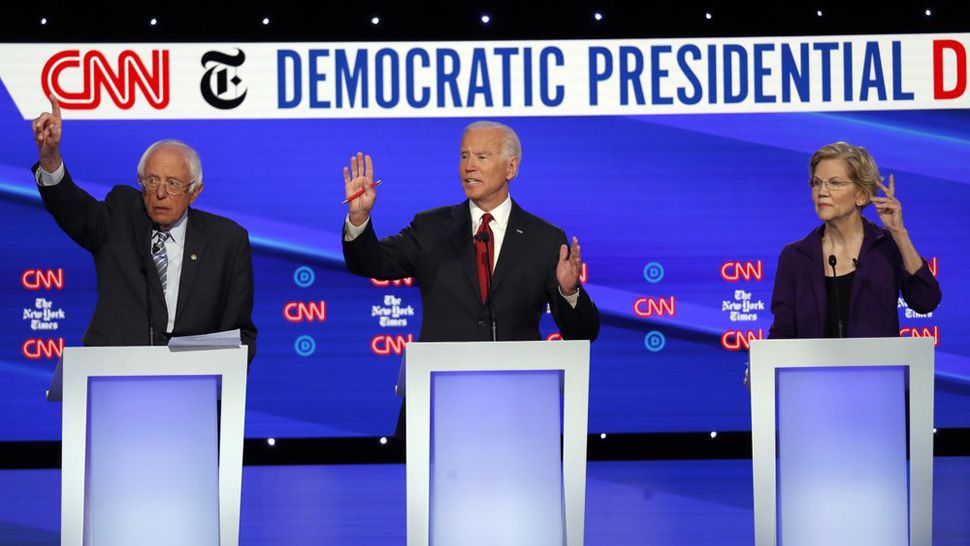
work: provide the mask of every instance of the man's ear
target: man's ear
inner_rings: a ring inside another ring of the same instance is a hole
[[[509,181],[516,177],[519,167],[519,158],[514,157],[509,160],[507,167],[506,174],[506,180]]]
[[[194,202],[202,191],[204,187],[202,183],[198,183],[200,184],[192,191],[190,199],[190,204]]]

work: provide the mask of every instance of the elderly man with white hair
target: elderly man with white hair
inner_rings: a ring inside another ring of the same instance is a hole
[[[418,213],[408,226],[395,235],[378,240],[370,216],[376,197],[372,158],[359,152],[344,169],[345,192],[349,207],[343,230],[343,253],[350,272],[383,280],[413,277],[420,288],[423,306],[420,341],[480,341],[539,340],[539,321],[548,305],[564,339],[596,339],[599,329],[599,311],[580,284],[581,259],[579,243],[575,237],[569,246],[563,230],[523,210],[509,195],[510,182],[516,177],[522,156],[520,140],[510,127],[495,122],[479,121],[467,126],[460,147],[459,176],[467,201]]]
[[[201,160],[195,150],[178,140],[162,140],[151,145],[142,155],[137,171],[140,190],[126,185],[115,186],[102,201],[98,201],[74,183],[60,156],[62,125],[60,106],[52,96],[50,109],[32,122],[40,159],[33,169],[45,207],[65,233],[94,256],[99,299],[83,341],[88,346],[164,345],[173,336],[194,335],[239,329],[251,361],[255,353],[256,328],[252,321],[253,277],[250,245],[247,231],[229,219],[190,208],[203,189]]]

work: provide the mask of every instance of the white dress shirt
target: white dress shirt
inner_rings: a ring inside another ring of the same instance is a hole
[[[184,245],[187,225],[187,210],[170,230],[170,237],[166,239],[165,246],[168,261],[167,278],[167,286],[165,294],[165,300],[168,313],[168,321],[165,332],[169,334],[173,331],[177,306]],[[42,168],[38,168],[36,175],[37,183],[42,186],[53,186],[59,184],[63,179],[65,172],[63,161],[53,173],[49,173]],[[152,229],[152,239],[148,242],[149,248],[149,255],[151,255],[151,246],[158,230]]]

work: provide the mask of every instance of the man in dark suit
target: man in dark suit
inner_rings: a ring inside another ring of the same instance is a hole
[[[45,206],[60,226],[74,241],[93,254],[97,276],[98,296],[95,312],[82,341],[89,346],[164,345],[173,336],[205,334],[239,328],[251,362],[255,352],[256,328],[251,319],[253,303],[253,274],[248,232],[229,219],[188,208],[202,190],[202,170],[198,154],[186,144],[172,140],[158,141],[146,150],[137,168],[141,191],[119,184],[100,202],[75,184],[62,161],[59,148],[62,129],[60,107],[52,96],[51,109],[32,122],[40,159],[33,169]]]
[[[345,222],[343,250],[348,269],[355,274],[384,280],[414,277],[420,288],[423,306],[420,341],[485,341],[493,339],[489,308],[490,300],[495,320],[495,340],[540,340],[539,321],[548,304],[564,339],[595,339],[599,329],[599,312],[579,282],[581,263],[580,248],[576,237],[568,248],[564,231],[523,210],[509,196],[509,184],[517,174],[521,156],[521,145],[513,129],[494,122],[475,122],[466,128],[462,140],[459,174],[467,200],[461,204],[420,212],[402,232],[378,241],[369,215],[376,198],[371,157],[358,153],[344,171],[346,196],[363,189],[364,193],[349,202],[349,213]],[[482,263],[495,268],[491,280]]]

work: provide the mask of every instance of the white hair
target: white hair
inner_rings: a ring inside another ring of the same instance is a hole
[[[161,148],[166,148],[170,147],[179,149],[183,154],[189,168],[190,178],[188,190],[191,192],[201,185],[203,176],[201,161],[199,156],[195,149],[183,142],[175,139],[164,139],[151,144],[142,155],[139,161],[137,169],[138,179],[142,180],[144,177],[145,166],[150,156]]]
[[[515,158],[521,161],[522,153],[522,148],[520,140],[518,136],[512,128],[504,124],[492,121],[476,121],[464,127],[463,136],[471,130],[478,129],[501,129],[504,134],[504,138],[503,147],[506,158]]]

